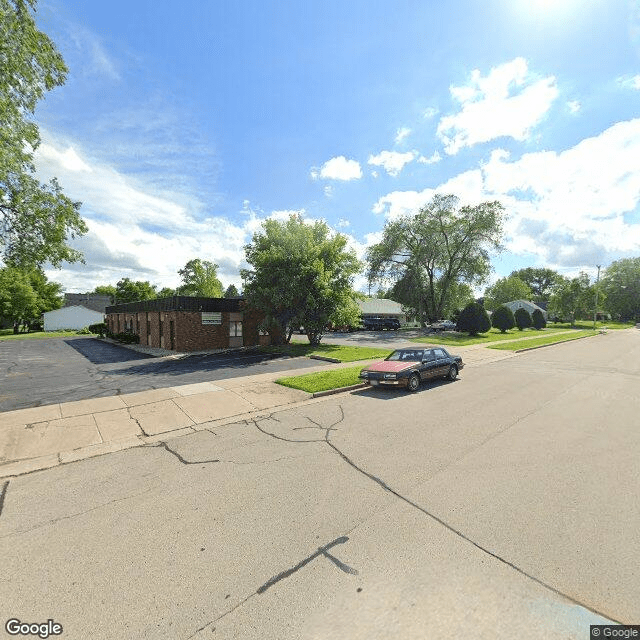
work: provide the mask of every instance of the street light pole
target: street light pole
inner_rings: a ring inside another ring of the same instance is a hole
[[[595,298],[593,328],[595,332],[595,328],[596,330],[597,311],[599,287],[599,277],[601,265],[597,265],[597,279],[595,289]]]

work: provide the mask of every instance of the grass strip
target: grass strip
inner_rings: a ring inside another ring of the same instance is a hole
[[[96,334],[81,334],[74,330],[70,331],[40,332],[13,334],[11,329],[0,331],[0,341],[12,340],[39,339],[45,339],[75,336],[81,335],[87,337],[95,337]]]
[[[309,356],[314,355],[334,358],[343,362],[351,362],[377,358],[384,359],[391,353],[392,349],[384,348],[364,347],[333,345],[323,344],[315,346],[309,344],[291,343],[287,345],[277,345],[261,347],[260,350],[267,353],[274,353],[292,356]]]
[[[521,331],[514,329],[503,333],[496,329],[492,329],[485,333],[472,336],[464,333],[452,332],[432,334],[419,338],[412,338],[411,342],[430,344],[457,345],[464,346],[509,340],[513,340],[525,338],[535,338],[568,330],[565,328],[557,328],[553,327],[540,330],[528,329]]]
[[[537,339],[516,341],[503,344],[488,345],[492,349],[518,351],[517,350],[560,343],[595,335],[597,334],[592,330],[576,330],[574,333],[557,335],[544,336]]]
[[[345,387],[357,384],[362,381],[357,377],[363,366],[357,366],[313,373],[281,378],[275,381],[280,385],[312,393]]]

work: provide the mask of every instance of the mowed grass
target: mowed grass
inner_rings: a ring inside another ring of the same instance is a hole
[[[84,335],[88,337],[94,336],[96,334],[79,334],[76,330],[68,331],[36,332],[15,334],[14,335],[12,329],[0,330],[0,341],[11,340],[40,339],[44,339]]]
[[[357,366],[338,369],[328,371],[281,378],[276,380],[276,383],[288,387],[305,391],[309,393],[313,393],[355,385],[362,381],[357,377],[363,367]]]
[[[577,330],[568,334],[553,335],[543,336],[536,339],[516,341],[502,344],[493,344],[488,346],[488,348],[495,349],[516,351],[522,349],[531,348],[560,343],[595,335],[598,333],[591,330]]]
[[[383,348],[348,346],[321,344],[313,347],[309,344],[299,343],[293,343],[286,345],[277,345],[261,347],[260,350],[269,353],[276,353],[293,357],[298,356],[318,356],[334,358],[342,362],[350,362],[377,358],[384,359],[391,353],[392,349]]]
[[[614,321],[598,321],[596,324],[596,329],[621,330],[635,327],[635,322],[629,322],[626,323]],[[582,321],[576,321],[575,325],[572,327],[570,323],[552,323],[553,328],[574,329],[593,329],[593,321],[580,320]]]
[[[411,339],[412,342],[431,344],[454,345],[464,346],[501,341],[519,339],[526,337],[534,337],[556,333],[567,330],[567,328],[546,328],[541,330],[527,329],[520,331],[516,328],[503,333],[497,329],[493,328],[487,332],[476,336],[471,336],[465,333],[453,332],[431,334],[424,337]]]

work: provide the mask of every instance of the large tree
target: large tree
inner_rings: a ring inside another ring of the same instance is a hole
[[[218,265],[208,261],[197,258],[188,261],[183,269],[178,271],[183,283],[177,290],[179,295],[190,296],[221,298],[223,293],[222,284],[217,276]]]
[[[33,155],[40,142],[38,127],[33,120],[36,105],[46,92],[64,83],[67,69],[61,56],[50,39],[36,28],[34,16],[36,0],[0,0],[0,257],[8,264],[25,267],[40,265],[47,261],[58,267],[62,261],[72,262],[82,260],[82,254],[68,245],[69,239],[86,233],[87,228],[79,213],[80,203],[74,202],[64,195],[58,182],[53,178],[48,184],[42,184],[36,179]]]
[[[486,309],[493,310],[506,303],[516,300],[530,300],[532,292],[529,286],[519,278],[512,275],[508,277],[499,279],[492,285],[485,290],[484,301],[484,305]]]
[[[590,285],[589,276],[582,271],[579,276],[571,279],[563,278],[562,282],[556,286],[549,302],[548,311],[551,316],[559,316],[564,320],[568,319],[573,327],[577,318],[586,318],[593,313],[595,298],[595,289]]]
[[[617,260],[606,269],[600,284],[600,298],[602,302],[602,294],[606,295],[605,308],[616,317],[625,320],[633,320],[640,321],[640,257]]]
[[[158,296],[156,286],[151,284],[147,281],[132,281],[130,278],[126,277],[117,282],[114,303],[119,304],[153,299]]]
[[[458,283],[477,285],[485,281],[490,271],[490,254],[501,249],[503,218],[503,206],[498,202],[487,202],[474,206],[459,206],[459,199],[453,195],[436,195],[429,203],[420,209],[418,213],[405,215],[386,223],[381,242],[371,247],[368,253],[369,275],[370,280],[385,279],[397,282],[404,280],[407,285],[415,289],[414,297],[419,319],[437,320],[443,317],[453,287]]]
[[[536,303],[548,301],[555,287],[562,283],[564,277],[554,270],[547,268],[539,268],[529,267],[518,270],[512,272],[509,276],[518,278],[529,286],[532,295],[531,298]]]
[[[292,327],[303,325],[311,344],[318,344],[327,325],[356,324],[359,317],[356,295],[352,288],[353,278],[361,267],[354,252],[347,249],[347,239],[341,234],[333,234],[324,222],[306,223],[296,215],[285,221],[267,220],[262,224],[262,231],[254,233],[251,244],[245,246],[246,260],[251,269],[242,270],[243,292],[250,305],[264,312],[267,324],[275,325],[280,335],[288,341]]]

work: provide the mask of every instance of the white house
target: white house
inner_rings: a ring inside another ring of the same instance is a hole
[[[403,312],[401,304],[392,300],[375,298],[365,298],[367,299],[357,301],[363,318],[370,317],[397,318],[401,324],[406,322],[406,314]]]
[[[73,329],[78,330],[93,324],[104,322],[104,313],[81,306],[74,305],[43,313],[44,319],[44,331],[52,331],[66,329]]]
[[[505,303],[504,306],[508,307],[514,314],[517,309],[523,308],[531,315],[535,309],[539,309],[542,313],[546,322],[547,319],[547,311],[543,309],[534,303],[529,301],[523,300],[517,300]]]

